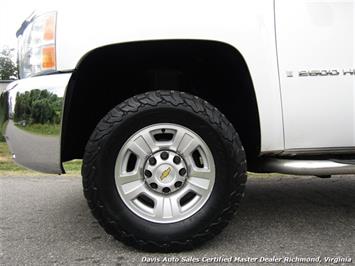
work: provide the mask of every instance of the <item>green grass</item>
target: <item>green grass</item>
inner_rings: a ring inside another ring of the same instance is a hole
[[[60,125],[58,124],[32,124],[24,126],[20,125],[21,124],[15,124],[22,129],[36,134],[45,135],[59,135],[60,133]]]
[[[20,172],[27,171],[26,169],[22,167],[15,164],[13,160],[10,152],[6,143],[7,142],[0,142],[0,174],[14,172]]]
[[[47,174],[42,174],[25,168],[16,164],[13,160],[10,152],[6,143],[4,142],[0,142],[0,176],[10,176],[21,175],[30,176],[45,175],[49,175]],[[68,175],[80,175],[81,165],[81,160],[73,160],[68,162],[64,163],[64,167]]]
[[[73,161],[66,162],[64,163],[64,167],[67,174],[74,175],[79,175],[81,174],[81,170],[82,160],[71,160]]]

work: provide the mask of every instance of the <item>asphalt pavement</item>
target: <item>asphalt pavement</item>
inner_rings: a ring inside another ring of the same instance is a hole
[[[320,258],[322,265],[332,265],[326,258],[344,261],[336,265],[353,265],[355,261],[355,176],[337,176],[330,179],[322,179],[314,177],[276,176],[268,178],[255,177],[248,180],[246,195],[238,214],[221,234],[198,249],[187,252],[168,254],[142,252],[126,246],[115,240],[104,232],[92,216],[83,197],[80,177],[56,176],[36,177],[0,177],[0,265],[59,265],[63,264],[78,265],[127,265],[141,264],[145,262],[165,262],[169,260],[176,263],[196,261],[195,265],[208,261],[214,264],[222,261],[229,262],[230,258],[237,262],[249,261],[250,265],[260,265],[263,258],[269,258],[271,262],[264,262],[263,265],[276,265],[279,257],[284,262],[285,258],[293,259],[293,265],[302,265],[296,260]],[[257,258],[256,262],[252,264],[252,258]]]

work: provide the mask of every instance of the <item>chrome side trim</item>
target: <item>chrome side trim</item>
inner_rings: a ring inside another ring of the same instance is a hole
[[[260,160],[257,165],[257,170],[261,172],[272,172],[288,174],[297,175],[324,175],[347,174],[355,174],[355,164],[346,163],[345,161],[319,160],[305,160],[270,158]]]
[[[60,145],[62,116],[64,99],[66,87],[72,74],[63,74],[34,77],[21,80],[9,84],[5,92],[1,95],[0,112],[5,118],[0,119],[0,124],[4,124],[3,133],[15,160],[18,164],[37,171],[48,173],[61,174],[63,171],[61,160],[61,150]]]
[[[326,155],[335,154],[333,155],[340,154],[355,154],[355,147],[323,147],[321,148],[316,148],[296,149],[287,149],[285,150],[278,155],[283,156],[288,156],[307,155]]]

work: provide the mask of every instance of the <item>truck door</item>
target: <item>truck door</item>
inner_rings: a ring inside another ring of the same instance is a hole
[[[355,11],[355,0],[333,0],[329,1],[295,0],[275,0],[275,20],[280,80],[284,125],[285,149],[291,153],[314,151],[355,152],[355,55],[354,51],[355,39]]]

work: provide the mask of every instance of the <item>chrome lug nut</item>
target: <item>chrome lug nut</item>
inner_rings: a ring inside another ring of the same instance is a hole
[[[156,183],[152,183],[150,184],[151,188],[156,189],[158,188],[158,185]]]
[[[171,191],[170,188],[166,187],[165,187],[161,190],[165,193],[169,193]]]
[[[181,160],[182,159],[178,156],[175,156],[173,160],[174,163],[176,164],[180,164]]]
[[[144,173],[145,176],[149,178],[152,176],[152,172],[148,170],[145,170]]]
[[[162,152],[160,155],[161,159],[163,160],[167,160],[169,156],[170,155],[166,152]]]
[[[173,185],[177,188],[181,187],[182,183],[181,181],[178,181]]]
[[[180,176],[184,176],[186,173],[186,169],[184,168],[180,169],[179,172]]]
[[[153,157],[152,156],[149,160],[149,164],[152,166],[154,166],[157,162],[157,160]]]

